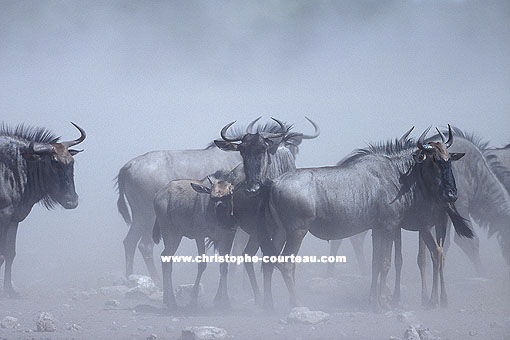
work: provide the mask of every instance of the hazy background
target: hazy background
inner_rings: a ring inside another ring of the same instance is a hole
[[[201,148],[217,136],[224,125],[233,120],[245,124],[261,114],[267,120],[271,115],[295,124],[298,131],[311,132],[311,127],[302,116],[307,115],[319,124],[322,132],[319,139],[303,142],[297,162],[298,166],[332,165],[353,149],[366,143],[398,136],[415,124],[418,135],[426,126],[450,123],[483,136],[497,146],[509,143],[510,101],[510,1],[410,1],[138,1],[79,2],[75,1],[0,1],[0,120],[14,125],[20,122],[50,128],[65,139],[77,138],[78,133],[68,122],[74,121],[86,130],[89,138],[81,145],[86,151],[76,157],[75,178],[81,206],[71,212],[59,208],[49,213],[38,206],[20,227],[14,277],[16,286],[62,281],[80,284],[108,271],[123,272],[124,262],[122,240],[128,230],[117,211],[113,179],[122,165],[133,157],[155,149]],[[136,272],[145,272],[137,252]],[[498,248],[495,263],[502,264]],[[406,244],[415,253],[415,242]],[[414,267],[415,259],[406,262]]]

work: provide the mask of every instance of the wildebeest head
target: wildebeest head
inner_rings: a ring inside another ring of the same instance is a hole
[[[223,180],[214,181],[208,176],[207,178],[210,184],[211,188],[195,183],[191,183],[192,188],[197,192],[210,195],[211,202],[213,203],[215,214],[219,221],[221,225],[225,225],[230,226],[233,213],[233,198],[234,188],[233,184],[227,181]]]
[[[39,181],[44,182],[39,184],[44,187],[45,193],[53,200],[57,202],[66,209],[73,209],[77,207],[78,203],[78,196],[75,191],[74,176],[74,161],[73,156],[82,151],[69,148],[82,142],[86,137],[85,131],[74,123],[72,123],[80,132],[81,136],[77,140],[48,143],[43,143],[31,142],[25,152],[23,152],[23,157],[38,169]]]
[[[262,185],[266,178],[266,172],[271,161],[270,155],[274,155],[280,145],[284,145],[290,150],[293,155],[297,152],[297,147],[303,139],[312,139],[318,137],[320,131],[318,127],[314,122],[307,118],[314,127],[316,132],[312,135],[307,135],[300,133],[288,133],[292,126],[287,126],[277,119],[272,118],[279,126],[279,131],[273,132],[268,132],[264,131],[258,132],[253,132],[251,127],[261,118],[259,117],[249,125],[244,135],[233,138],[226,137],[227,131],[236,121],[227,124],[221,131],[222,140],[215,140],[215,144],[221,149],[225,151],[239,151],[243,159],[244,172],[246,177],[246,186],[245,190],[248,195],[257,195]]]
[[[424,140],[430,128],[430,127],[423,132],[417,142],[418,149],[413,155],[415,161],[425,188],[435,197],[444,202],[451,203],[455,202],[457,198],[457,190],[454,175],[452,169],[452,161],[457,161],[463,157],[465,153],[449,153],[447,149],[453,144],[453,135],[450,125],[448,125],[449,132],[448,141],[445,137],[438,129],[442,142],[432,142],[424,143]]]

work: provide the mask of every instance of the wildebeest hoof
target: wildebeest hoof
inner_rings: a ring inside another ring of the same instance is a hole
[[[2,295],[7,298],[16,298],[20,297],[20,295],[17,291],[12,288],[4,288],[4,291]]]
[[[448,307],[448,303],[447,299],[441,299],[440,303],[440,307],[442,308],[446,308]]]

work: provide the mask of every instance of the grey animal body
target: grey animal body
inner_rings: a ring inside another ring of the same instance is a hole
[[[132,159],[121,168],[117,177],[119,196],[117,203],[118,209],[129,228],[128,234],[124,240],[126,271],[127,276],[133,273],[133,264],[134,256],[137,245],[150,274],[154,281],[160,284],[159,275],[154,264],[152,230],[154,225],[155,217],[153,202],[155,194],[172,180],[189,178],[194,179],[200,179],[219,170],[230,170],[241,162],[241,157],[234,153],[224,153],[213,145],[205,149],[191,150],[157,151],[150,152]],[[128,204],[132,213],[129,213]]]
[[[75,191],[74,180],[74,155],[81,151],[70,148],[80,143],[87,137],[84,130],[73,124],[82,133],[78,139],[70,141],[59,141],[59,138],[50,131],[43,128],[36,128],[20,125],[13,129],[4,125],[0,126],[0,268],[5,261],[4,282],[4,292],[9,296],[16,296],[12,283],[12,265],[15,255],[16,238],[18,226],[29,214],[32,208],[36,203],[40,203],[49,209],[58,204],[67,209],[75,209],[78,204],[78,196]]]
[[[318,127],[311,119],[306,119],[315,127],[314,135],[305,135],[301,133],[290,132],[292,125],[287,125],[273,118],[277,124],[261,126],[255,133],[251,132],[232,138],[226,137],[226,132],[235,122],[226,125],[221,132],[222,140],[214,141],[220,148],[226,151],[239,151],[244,162],[232,171],[231,180],[236,188],[234,195],[234,216],[239,226],[250,236],[243,253],[251,256],[255,255],[259,248],[259,240],[265,240],[258,234],[265,229],[260,227],[264,223],[264,208],[267,204],[268,190],[272,180],[286,172],[295,170],[295,156],[303,139],[310,139],[317,138],[321,132]],[[252,262],[244,262],[250,280],[256,303],[260,303],[260,294]]]
[[[162,235],[165,247],[161,256],[174,256],[183,237],[195,240],[199,256],[206,253],[205,243],[206,238],[212,241],[222,257],[227,255],[230,251],[236,228],[233,217],[233,185],[225,180],[225,173],[219,171],[201,181],[191,180],[178,180],[172,181],[156,193],[154,200],[154,208],[156,215],[156,219],[153,232],[154,243],[158,243]],[[170,308],[176,308],[176,301],[173,293],[172,276],[172,262],[162,262],[164,302]],[[220,268],[220,283],[214,304],[225,306],[229,306],[226,281],[226,269],[227,263],[221,263]],[[200,262],[194,287],[191,304],[196,307],[200,281],[207,264],[206,262]]]
[[[347,158],[339,166],[297,170],[286,173],[274,180],[270,190],[268,227],[268,233],[273,236],[274,249],[268,249],[270,254],[279,254],[284,244],[278,241],[277,233],[284,233],[287,239],[281,255],[296,254],[307,231],[320,238],[326,240],[346,238],[372,228],[373,236],[373,257],[371,299],[374,304],[382,304],[382,292],[386,286],[386,279],[389,268],[392,242],[396,242],[396,248],[400,246],[400,228],[417,231],[427,239],[427,245],[438,260],[438,247],[430,232],[430,228],[449,215],[456,217],[456,231],[465,236],[471,236],[472,232],[455,211],[453,204],[456,198],[455,180],[451,171],[451,161],[461,158],[462,154],[449,154],[446,150],[453,140],[451,136],[447,145],[440,143],[423,143],[424,133],[418,141],[419,150],[411,143],[389,143],[360,150]],[[293,277],[294,263],[284,263],[279,266],[289,291],[292,306],[297,303]],[[437,303],[437,276],[434,274],[434,287],[431,297],[431,303]],[[402,258],[396,259],[397,277],[399,281]],[[397,300],[401,294],[397,281],[394,296]],[[437,259],[434,263],[435,274],[439,269]],[[377,279],[381,276],[379,292],[377,290]]]

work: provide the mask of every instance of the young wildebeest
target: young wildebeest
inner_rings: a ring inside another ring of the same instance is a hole
[[[77,140],[59,142],[59,138],[50,131],[43,128],[36,128],[20,125],[13,129],[4,125],[0,126],[0,268],[5,260],[4,285],[4,292],[9,296],[16,296],[11,279],[12,265],[15,254],[15,247],[18,224],[26,218],[35,204],[39,202],[49,209],[57,203],[67,209],[75,209],[78,204],[78,196],[75,191],[74,180],[74,161],[72,157],[81,151],[69,148],[82,142],[86,136],[84,130],[72,123],[80,131],[81,135]]]
[[[372,281],[370,296],[375,308],[386,303],[383,294],[391,261],[392,241],[400,242],[400,228],[419,231],[431,252],[439,259],[438,246],[431,233],[430,228],[449,215],[461,221],[453,204],[457,197],[455,181],[451,168],[452,161],[460,159],[464,154],[449,154],[446,144],[438,142],[423,143],[428,129],[418,139],[417,146],[390,142],[382,145],[359,150],[337,166],[298,170],[286,173],[275,180],[270,190],[269,204],[268,233],[284,233],[286,240],[282,255],[288,256],[296,254],[307,231],[324,240],[346,238],[372,228],[373,242]],[[289,291],[291,305],[296,305],[294,274],[295,263],[283,263],[278,265]],[[465,223],[455,223],[456,232],[469,237],[473,234]],[[268,248],[268,255],[279,254],[284,242],[276,243],[281,239],[273,236],[274,249]],[[434,272],[439,271],[438,262],[434,261]],[[396,266],[399,274],[402,264],[400,259]],[[436,299],[437,287],[430,300]],[[376,284],[380,275],[379,290]],[[269,221],[276,224],[271,226]]]
[[[137,245],[152,279],[159,284],[160,280],[154,263],[152,233],[155,217],[153,206],[153,199],[156,192],[173,180],[187,178],[199,180],[217,170],[230,170],[240,163],[242,159],[238,153],[226,153],[217,148],[213,142],[207,148],[196,150],[170,150],[150,152],[132,159],[121,168],[117,177],[117,182],[119,197],[117,202],[118,210],[129,227],[128,234],[124,240],[126,271],[126,277],[133,273],[133,261]],[[295,156],[298,151],[298,145],[309,136],[294,132],[291,138],[283,143]],[[242,133],[253,133],[252,128],[260,117],[250,123]],[[266,126],[268,132],[275,132],[275,126]],[[235,136],[242,131],[234,131]],[[128,203],[131,210],[131,216],[129,212]]]
[[[212,176],[209,176],[201,181],[187,180],[177,180],[173,181],[156,193],[154,200],[154,207],[156,218],[153,233],[153,241],[158,244],[162,235],[165,247],[161,256],[173,256],[177,250],[183,236],[195,240],[199,256],[206,253],[205,240],[210,239],[218,250],[220,255],[227,255],[230,251],[235,232],[235,227],[233,219],[233,184],[223,180],[225,173],[219,171]],[[172,261],[162,262],[164,303],[170,308],[175,308],[176,304],[172,282]],[[226,277],[228,263],[220,263],[220,270],[221,275],[219,287],[214,301],[216,305],[228,305],[228,301]],[[191,306],[196,307],[201,277],[207,266],[207,262],[200,262],[193,290]],[[214,182],[210,177],[215,177]]]
[[[267,204],[268,190],[272,180],[286,172],[295,170],[295,155],[297,151],[297,147],[303,139],[313,139],[318,137],[320,133],[319,127],[310,119],[306,118],[314,127],[315,131],[313,135],[306,135],[289,131],[292,126],[288,126],[276,119],[272,118],[279,125],[266,125],[258,128],[255,133],[248,133],[232,138],[226,136],[227,131],[235,122],[230,123],[222,129],[220,134],[223,140],[215,140],[216,145],[224,151],[239,151],[244,162],[232,171],[231,177],[236,189],[234,196],[234,215],[237,223],[244,231],[250,235],[248,243],[243,253],[251,256],[255,255],[259,247],[259,237],[258,232],[266,229],[258,227],[264,223],[264,208]],[[252,262],[245,262],[245,267],[247,271],[254,294],[256,303],[260,302],[259,295],[260,295]]]

